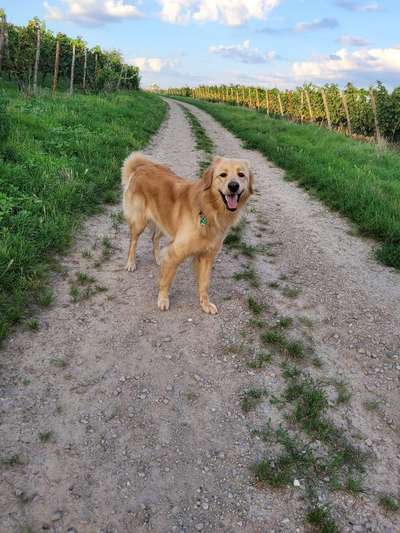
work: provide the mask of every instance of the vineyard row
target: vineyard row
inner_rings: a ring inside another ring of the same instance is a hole
[[[90,50],[81,38],[74,39],[60,33],[55,35],[45,27],[44,23],[37,18],[32,19],[26,26],[18,26],[7,22],[6,13],[0,7],[0,77],[4,77],[17,82],[20,90],[26,94],[37,94],[39,86],[51,85],[53,95],[62,80],[63,88],[67,88],[71,96],[76,88],[86,91],[95,92],[104,91],[109,92],[121,89],[138,89],[140,80],[138,68],[124,63],[122,56],[118,51],[106,51],[97,46]]]
[[[197,88],[171,88],[162,92],[167,95],[188,97],[215,102],[220,102],[238,106],[243,106],[260,111],[272,116],[284,117],[299,122],[313,122],[354,135],[369,137],[375,137],[378,141],[383,138],[390,142],[400,142],[400,86],[390,93],[382,83],[378,82],[375,87],[368,89],[359,89],[348,83],[344,91],[334,84],[328,84],[323,87],[318,87],[308,84],[293,90],[266,89],[257,87],[248,87],[235,85],[227,86],[201,86]]]

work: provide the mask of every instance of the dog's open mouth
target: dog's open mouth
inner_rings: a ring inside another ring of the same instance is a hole
[[[237,208],[240,197],[242,193],[236,194],[225,194],[220,191],[219,191],[227,209],[230,211],[235,211]]]

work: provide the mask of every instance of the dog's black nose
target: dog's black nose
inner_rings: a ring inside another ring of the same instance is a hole
[[[228,184],[228,188],[230,192],[235,193],[237,192],[240,186],[238,182],[236,181],[230,181]]]

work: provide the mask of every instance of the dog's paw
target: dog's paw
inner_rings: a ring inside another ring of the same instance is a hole
[[[214,315],[218,313],[218,311],[217,306],[210,302],[207,303],[201,303],[201,306],[204,312],[208,314]]]
[[[159,294],[158,299],[158,308],[163,311],[165,311],[169,309],[169,298],[165,296],[160,296]]]
[[[130,263],[128,262],[126,266],[126,270],[129,272],[134,272],[136,269],[136,263]]]
[[[161,265],[161,260],[159,256],[155,256],[154,259],[155,259],[155,263],[159,266]]]

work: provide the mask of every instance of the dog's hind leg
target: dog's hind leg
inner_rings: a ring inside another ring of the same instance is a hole
[[[153,253],[156,264],[159,265],[161,264],[160,255],[160,240],[162,233],[157,227],[155,227],[152,235]]]

